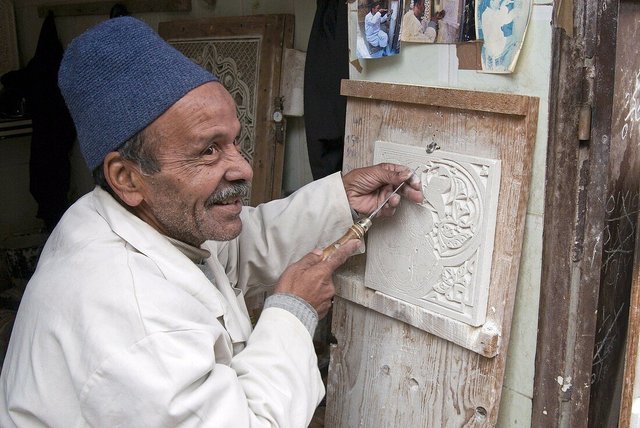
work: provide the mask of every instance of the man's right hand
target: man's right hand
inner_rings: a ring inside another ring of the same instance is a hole
[[[320,320],[326,315],[331,307],[335,289],[332,277],[334,271],[340,266],[352,255],[356,253],[361,244],[359,240],[353,239],[348,241],[334,252],[326,260],[322,261],[322,249],[316,249],[306,255],[297,262],[291,265],[284,271],[275,287],[274,292],[292,294],[306,300],[316,311]]]

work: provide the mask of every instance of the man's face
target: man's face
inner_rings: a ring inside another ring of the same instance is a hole
[[[424,14],[425,10],[425,2],[423,1],[417,1],[415,5],[418,10],[419,16],[421,16]]]
[[[160,166],[160,172],[142,177],[144,184],[144,201],[133,209],[136,214],[165,235],[196,246],[207,240],[229,240],[238,236],[243,226],[239,217],[242,207],[243,185],[248,185],[252,178],[252,170],[235,145],[240,128],[233,99],[219,82],[210,82],[192,90],[146,128],[146,132]]]
[[[381,9],[381,5],[380,4],[376,4],[372,9],[372,14],[374,15]]]

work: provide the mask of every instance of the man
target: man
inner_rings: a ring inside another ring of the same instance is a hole
[[[350,208],[363,213],[371,212],[392,188],[412,176],[406,167],[387,165],[355,170],[341,178],[338,173],[313,183],[290,197],[254,208],[240,206],[253,172],[234,145],[240,129],[232,97],[214,77],[169,46],[141,21],[128,17],[109,19],[81,35],[69,45],[60,69],[59,84],[74,119],[82,152],[99,185],[72,206],[52,233],[22,300],[0,380],[0,425],[4,427],[143,427],[214,426],[218,427],[307,426],[324,392],[311,339],[318,319],[328,312],[334,292],[331,274],[360,244],[352,239],[323,261],[320,249],[341,235],[352,222]],[[272,292],[253,330],[243,299],[260,284],[272,286]],[[412,177],[404,195],[417,202],[422,199],[419,180]],[[400,201],[394,195],[385,211],[390,215]]]
[[[369,13],[365,17],[365,36],[368,43],[373,47],[385,48],[388,44],[388,40],[389,38],[387,33],[381,29],[381,24],[387,22],[392,12],[382,8],[381,2],[377,1],[371,4]]]
[[[425,0],[415,0],[412,7],[404,14],[400,32],[400,40],[407,42],[415,42],[432,43],[436,41],[437,33],[438,21],[444,17],[444,11],[439,12],[432,16],[431,20],[427,21],[423,19],[425,11]]]

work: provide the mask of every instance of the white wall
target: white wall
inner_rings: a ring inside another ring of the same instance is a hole
[[[498,426],[506,428],[525,426],[530,427],[532,402],[541,269],[545,171],[547,143],[549,82],[551,62],[551,20],[552,4],[534,4],[532,16],[518,63],[514,73],[510,75],[496,75],[457,69],[457,59],[455,45],[402,44],[400,55],[372,60],[361,60],[362,74],[352,67],[350,78],[354,79],[458,88],[485,91],[511,93],[540,97],[540,103],[530,196],[527,212],[522,259],[517,287],[515,308]]]

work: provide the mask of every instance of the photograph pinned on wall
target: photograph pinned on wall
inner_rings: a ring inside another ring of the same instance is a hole
[[[482,71],[489,73],[511,73],[515,68],[519,54],[521,50],[530,18],[533,6],[532,0],[477,0],[476,7],[476,36],[478,40],[484,40],[481,52]]]
[[[399,13],[402,9],[402,0],[388,0],[382,1],[358,0],[358,10],[357,43],[357,57],[365,59],[370,58],[379,58],[387,56],[397,55],[400,51],[399,33],[400,25]]]
[[[475,39],[474,15],[475,11],[474,0],[405,0],[405,4],[400,31],[400,40],[404,42],[427,43],[456,43]]]

